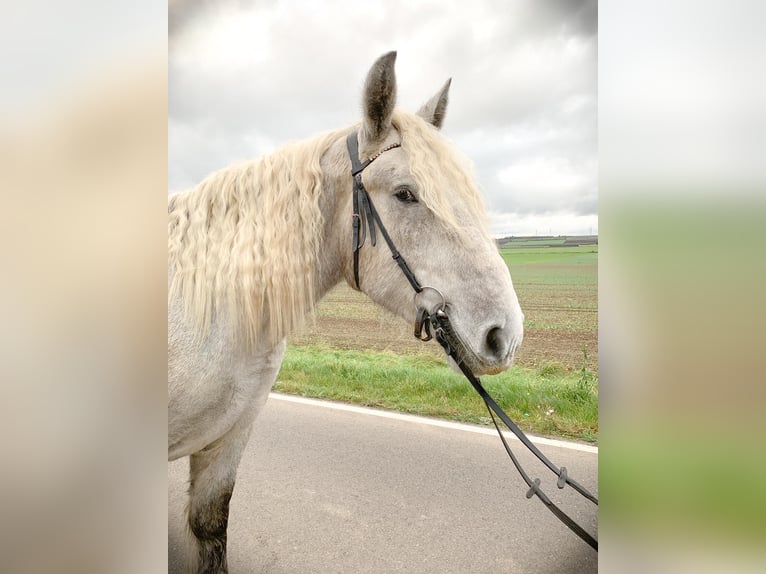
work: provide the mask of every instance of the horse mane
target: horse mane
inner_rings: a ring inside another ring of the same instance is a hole
[[[315,306],[314,271],[319,252],[323,218],[319,205],[324,181],[319,161],[332,144],[358,126],[325,133],[310,139],[290,144],[267,156],[233,165],[211,174],[193,189],[168,196],[168,260],[170,276],[169,299],[179,297],[200,338],[207,334],[215,317],[226,316],[239,340],[251,348],[264,338],[273,344],[293,332]],[[470,175],[470,166],[435,128],[417,116],[396,110],[391,121],[401,136],[401,146],[409,159],[411,172],[418,186],[419,199],[449,228],[459,234],[466,230],[455,212],[451,193],[458,193],[471,217],[471,233],[486,233],[485,212],[481,197]]]
[[[346,130],[336,130],[311,139],[289,144],[270,155],[234,165],[211,174],[194,189],[170,196],[168,202],[168,259],[171,276],[169,297],[181,296],[186,314],[193,322],[200,337],[206,335],[215,316],[225,314],[240,339],[251,348],[264,337],[273,343],[290,334],[314,306],[314,273],[323,221],[319,204],[323,183],[320,159],[325,152]]]

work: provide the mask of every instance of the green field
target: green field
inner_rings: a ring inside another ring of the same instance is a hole
[[[568,247],[550,244],[546,247],[503,247],[500,251],[511,270],[515,288],[526,317],[524,341],[514,367],[505,373],[481,379],[497,401],[522,428],[538,433],[595,442],[598,436],[597,315],[597,245]],[[490,422],[484,405],[469,383],[447,366],[442,350],[435,342],[423,343],[412,337],[412,326],[382,310],[361,294],[342,284],[332,290],[319,305],[313,322],[291,339],[275,390],[305,396],[323,398],[481,424]]]
[[[583,358],[583,348],[588,350],[587,367],[597,370],[598,351],[597,328],[597,299],[598,291],[597,246],[576,247],[524,248],[501,249],[501,254],[511,270],[515,288],[525,315],[525,339],[518,358],[519,364],[535,367],[554,361],[572,369],[581,367]]]

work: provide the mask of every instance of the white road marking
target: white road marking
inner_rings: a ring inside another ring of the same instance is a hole
[[[346,404],[342,403],[295,396],[272,392],[269,397],[273,399],[343,411],[374,416],[427,425],[488,435],[497,435],[495,429],[481,426],[447,421],[407,414]],[[536,444],[545,445],[591,453],[598,454],[598,447],[584,444],[528,435],[531,441]],[[508,439],[518,441],[517,437],[506,430],[503,435]]]

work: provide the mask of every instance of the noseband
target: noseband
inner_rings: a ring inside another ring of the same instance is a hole
[[[575,522],[551,501],[540,487],[540,479],[531,479],[524,470],[505,439],[495,419],[495,413],[502,421],[537,458],[558,476],[557,487],[562,490],[567,484],[593,503],[598,504],[598,499],[568,475],[566,467],[557,467],[540,451],[496,403],[462,359],[461,354],[464,346],[452,327],[447,312],[447,303],[441,292],[431,286],[421,286],[404,259],[396,248],[363,184],[361,175],[364,169],[385,152],[400,147],[399,143],[390,144],[363,162],[358,159],[358,132],[352,132],[347,138],[347,147],[352,166],[351,171],[353,178],[353,266],[355,287],[359,291],[359,251],[364,244],[369,230],[370,244],[376,246],[376,224],[395,261],[415,292],[416,317],[414,333],[416,338],[427,341],[432,338],[430,327],[434,327],[434,336],[449,357],[451,357],[484,401],[502,442],[514,465],[529,487],[526,497],[537,496],[545,506],[571,530],[594,549],[598,549],[598,541]],[[427,289],[435,291],[441,298],[441,303],[433,313],[417,304],[417,296]]]

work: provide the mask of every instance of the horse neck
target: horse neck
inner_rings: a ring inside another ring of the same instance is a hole
[[[351,250],[349,231],[351,213],[350,209],[351,183],[349,172],[350,166],[346,151],[344,134],[323,156],[321,163],[324,176],[324,181],[320,205],[323,218],[322,235],[315,270],[315,300],[319,301],[325,294],[343,279],[346,261],[348,257],[347,250]]]

